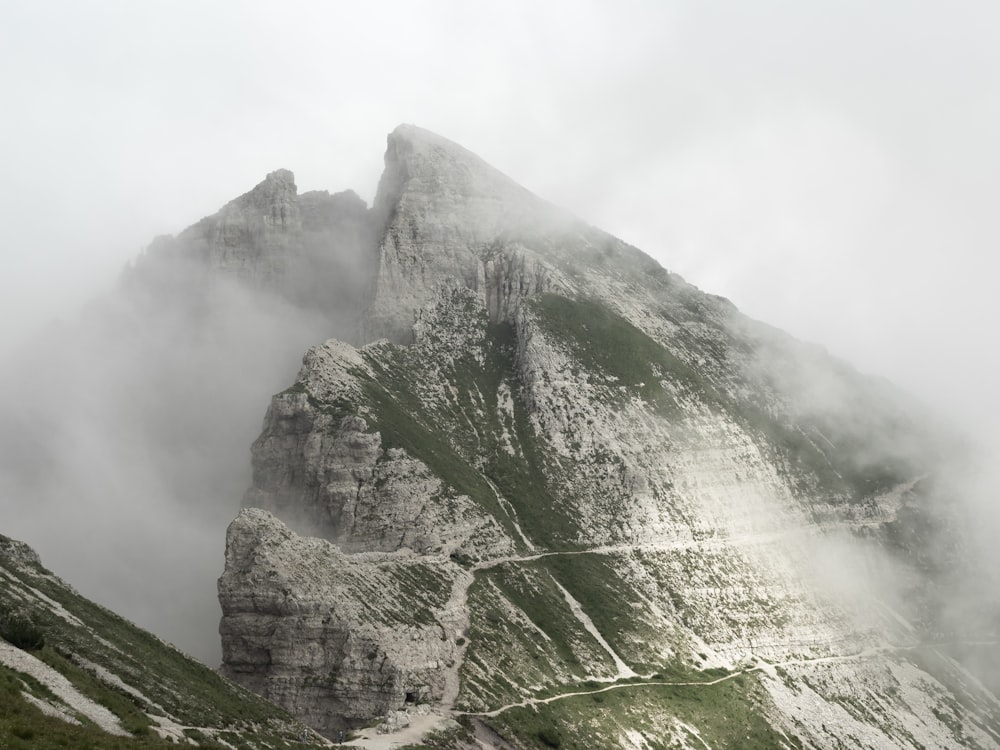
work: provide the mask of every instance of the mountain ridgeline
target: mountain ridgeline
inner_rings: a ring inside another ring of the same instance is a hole
[[[228,681],[204,665],[79,594],[44,567],[36,553],[25,544],[0,536],[0,746],[14,750],[74,748],[121,750],[177,747],[176,743],[215,748],[275,749],[324,746],[323,739],[274,705]]]
[[[220,518],[233,519],[234,483],[251,484],[226,535],[224,570],[218,582],[223,673],[329,737],[380,721],[390,728],[430,713],[440,719],[421,747],[458,748],[862,748],[998,747],[997,594],[967,539],[962,498],[953,479],[966,447],[925,409],[897,389],[741,313],[727,300],[702,292],[639,251],[536,197],[462,147],[412,125],[390,133],[383,174],[371,209],[353,193],[299,192],[285,169],[175,237],[158,239],[127,273],[115,305],[94,312],[123,330],[108,352],[142,347],[145,365],[114,377],[114,397],[133,399],[124,435],[167,449],[159,468],[164,507],[210,531],[191,545],[208,559],[221,548]],[[261,392],[274,393],[260,432]],[[17,491],[43,483],[21,471]],[[242,471],[252,432],[252,479]]]

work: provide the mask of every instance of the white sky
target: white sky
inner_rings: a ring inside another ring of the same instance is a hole
[[[148,0],[4,2],[0,27],[2,268],[0,279],[0,347],[26,336],[45,318],[68,314],[103,286],[158,233],[176,233],[283,166],[295,171],[300,190],[353,188],[370,202],[380,172],[386,134],[400,122],[413,122],[459,142],[539,194],[646,251],[702,288],[728,297],[745,311],[846,357],[864,370],[882,374],[983,428],[993,425],[999,409],[993,329],[1000,309],[996,287],[1000,183],[1000,5],[987,2],[581,2],[202,2]]]

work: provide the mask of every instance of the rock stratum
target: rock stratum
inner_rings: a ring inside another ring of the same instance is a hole
[[[185,310],[224,280],[295,316],[280,315],[247,377],[303,336],[320,329],[333,338],[308,349],[295,382],[273,397],[252,452],[253,482],[227,535],[225,569],[218,582],[224,674],[284,708],[328,736],[380,721],[392,726],[428,709],[453,720],[425,742],[450,748],[998,747],[1000,708],[996,695],[997,597],[965,537],[961,501],[946,471],[961,462],[962,444],[920,406],[890,385],[744,315],[725,299],[703,293],[638,250],[541,200],[458,145],[412,125],[390,133],[383,174],[371,209],[352,193],[299,193],[286,169],[174,238],[160,238],[128,275],[125,286],[162,289]],[[177,400],[195,423],[226,424],[197,400]]]

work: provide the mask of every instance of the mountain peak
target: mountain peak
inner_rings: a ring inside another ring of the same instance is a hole
[[[263,184],[271,183],[284,184],[294,186],[295,184],[294,176],[293,172],[287,169],[282,168],[268,173]]]
[[[248,209],[257,210],[264,210],[265,214],[270,214],[271,221],[280,225],[282,217],[283,209],[287,219],[288,207],[296,202],[297,192],[293,171],[285,169],[278,169],[267,174],[264,180],[256,185],[252,190],[233,201],[223,210],[229,209],[239,211]]]
[[[463,152],[471,156],[476,156],[460,145],[434,132],[416,125],[404,123],[399,125],[386,137],[389,144],[405,144],[414,148],[427,148],[434,147]]]
[[[565,221],[564,213],[521,186],[467,149],[430,131],[411,125],[401,125],[388,135],[384,170],[377,190],[373,213],[379,237],[378,268],[373,298],[366,316],[363,340],[385,337],[396,342],[410,342],[415,312],[431,302],[444,279],[458,279],[487,298],[492,279],[490,270],[493,257],[509,244],[557,220]],[[517,282],[506,286],[519,289],[526,284],[536,289],[536,282]]]
[[[960,673],[922,671],[893,652],[980,632],[968,623],[949,631],[934,607],[966,564],[926,576],[927,549],[959,549],[961,544],[930,480],[938,464],[938,432],[876,384],[829,358],[742,317],[736,309],[668,274],[639,250],[553,208],[457,144],[409,124],[390,133],[375,209],[373,295],[360,323],[362,348],[328,344],[309,350],[296,383],[275,396],[253,448],[254,482],[244,502],[272,513],[243,514],[230,528],[221,592],[224,673],[288,707],[330,737],[422,703],[463,714],[520,747],[556,746],[561,735],[581,747],[636,747],[697,737],[705,747],[995,745],[985,727],[997,726],[1000,704],[983,690],[979,714],[946,693]],[[614,688],[616,704],[609,713],[579,691],[587,683]],[[679,719],[698,723],[685,736],[664,734]]]
[[[472,152],[458,144],[430,131],[408,123],[399,126],[388,135],[385,157],[385,169],[379,183],[375,204],[376,208],[386,214],[390,213],[405,191],[439,194],[446,200],[460,196],[470,198],[481,196],[508,201],[516,197],[522,201],[526,196],[536,201],[540,200]]]

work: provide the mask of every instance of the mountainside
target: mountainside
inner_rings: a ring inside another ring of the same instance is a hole
[[[22,543],[0,536],[0,747],[15,749],[62,747],[113,748],[160,748],[180,744],[216,748],[269,748],[319,746],[327,743],[283,711],[222,678],[208,668],[109,611],[86,600],[42,566],[35,552]]]
[[[936,475],[955,445],[922,410],[894,389],[739,313],[730,303],[693,288],[637,250],[542,202],[459,146],[410,125],[392,133],[373,210],[374,279],[354,346],[335,340],[309,349],[295,384],[274,397],[253,452],[254,482],[228,535],[225,571],[219,582],[224,673],[290,709],[328,735],[414,705],[452,712],[485,746],[508,747],[803,747],[996,747],[1000,741],[1000,703],[955,657],[954,649],[995,648],[995,600],[984,602],[984,618],[949,620],[949,596],[976,566],[962,548],[955,504]]]
[[[159,634],[200,647],[218,620],[212,585],[227,524],[224,569],[217,585],[223,674],[327,736],[378,724],[390,737],[353,743],[367,748],[414,741],[437,748],[935,748],[1000,746],[997,588],[969,543],[959,484],[967,446],[899,390],[741,313],[727,300],[699,291],[643,253],[536,197],[468,151],[432,133],[405,124],[389,135],[383,175],[371,209],[352,191],[299,193],[291,171],[274,170],[256,187],[174,237],[158,238],[79,325],[56,330],[18,358],[21,370],[3,375],[0,493],[21,536],[48,539],[45,554]],[[100,704],[108,689],[128,699],[94,715],[5,670],[12,715],[29,716],[27,702],[120,732],[205,738],[222,746],[280,746],[301,730],[293,722],[70,590],[18,543],[2,543],[4,616],[26,614],[46,635],[40,656]],[[24,651],[2,643],[6,669],[27,663]]]

